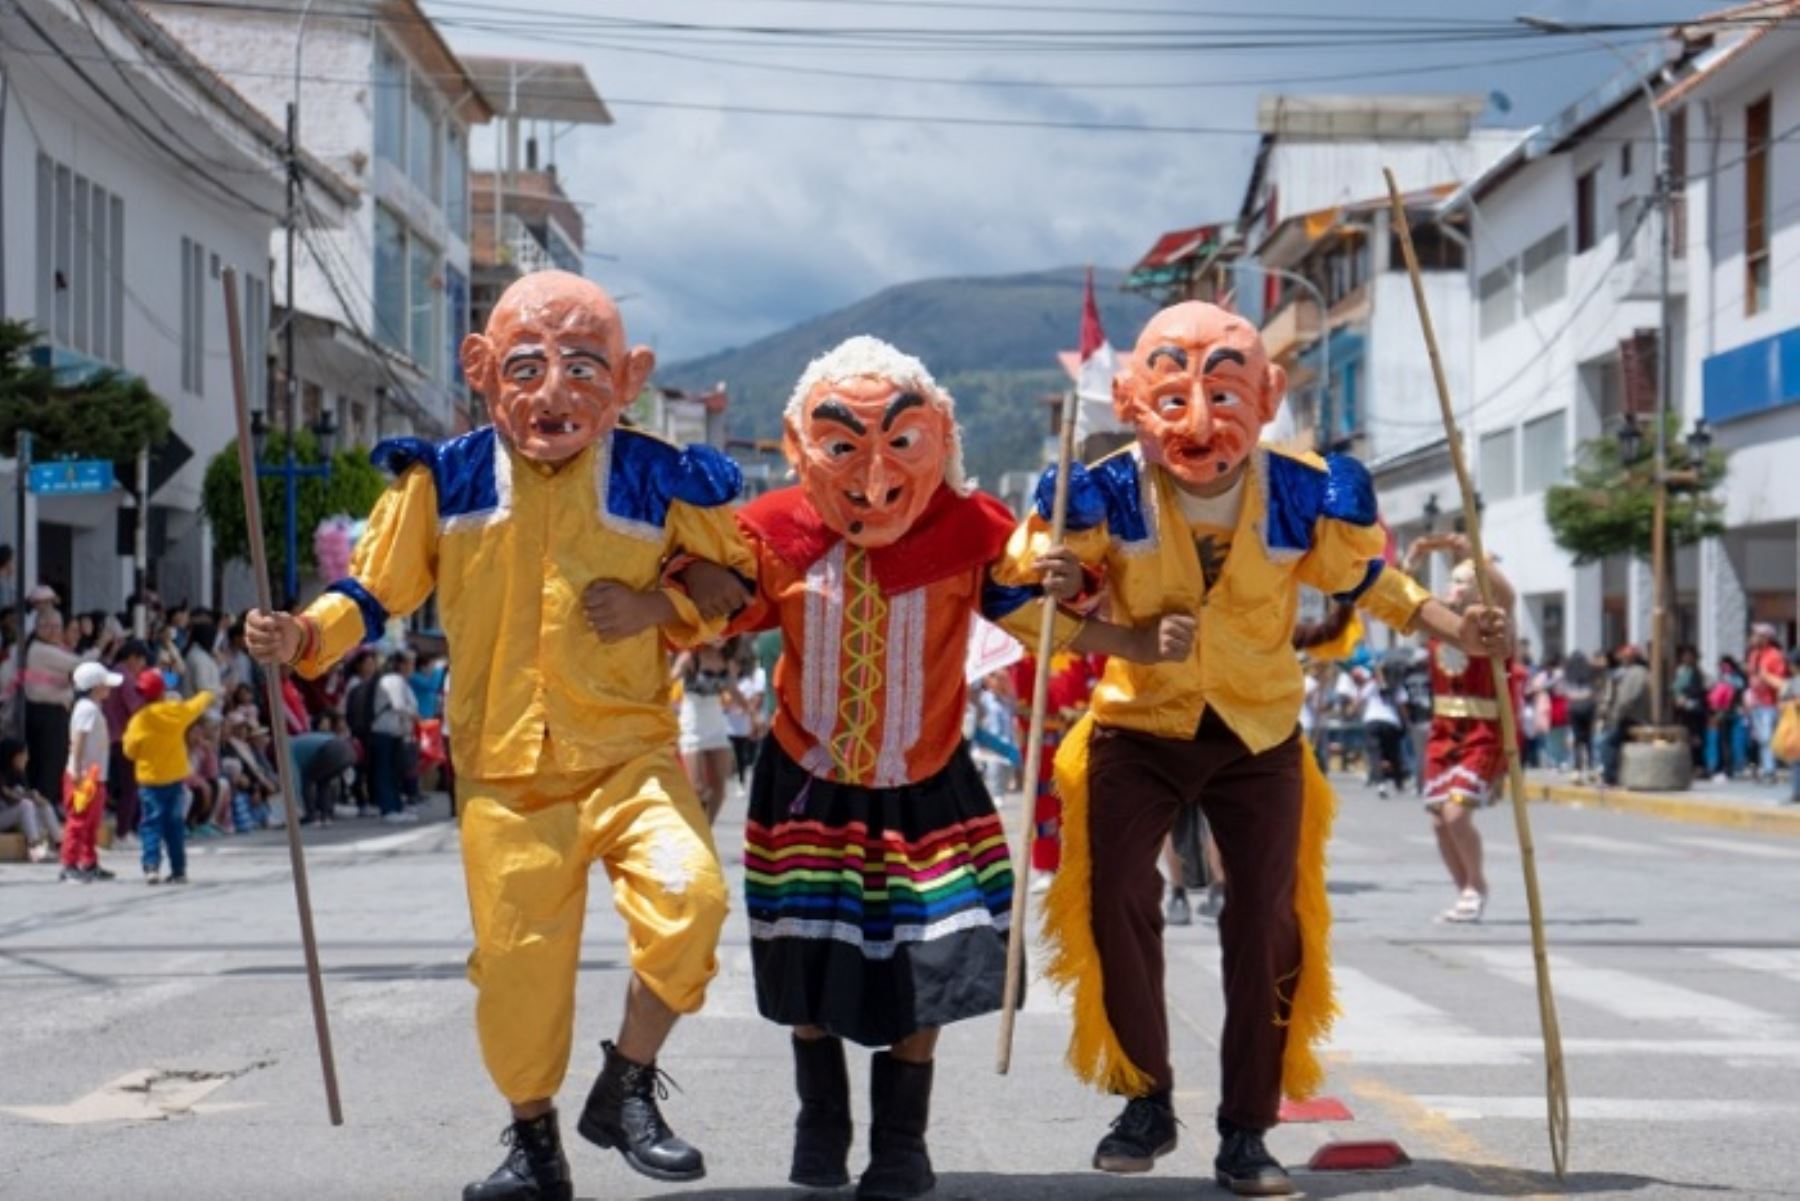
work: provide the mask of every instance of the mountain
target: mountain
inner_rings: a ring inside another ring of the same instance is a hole
[[[700,389],[725,380],[732,396],[727,422],[732,436],[778,438],[782,411],[797,379],[810,360],[857,333],[877,336],[918,357],[956,400],[969,471],[990,488],[1005,470],[1037,468],[1050,424],[1039,397],[1067,387],[1055,355],[1078,344],[1084,270],[1066,268],[1018,275],[934,279],[898,285],[745,346],[718,352],[658,370],[658,385]],[[1115,346],[1129,345],[1154,309],[1148,300],[1118,291],[1123,272],[1096,270],[1096,289],[1104,326]]]

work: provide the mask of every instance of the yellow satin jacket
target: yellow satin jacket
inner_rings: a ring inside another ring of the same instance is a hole
[[[457,772],[475,779],[529,777],[540,770],[589,771],[615,767],[678,738],[662,638],[686,645],[716,636],[724,621],[705,623],[682,591],[664,588],[679,614],[678,625],[603,644],[585,621],[581,593],[593,580],[610,578],[639,591],[659,587],[665,561],[681,553],[713,560],[754,580],[755,562],[738,533],[730,505],[741,489],[741,473],[728,457],[703,445],[684,449],[624,427],[554,470],[517,454],[489,426],[438,445],[415,439],[394,439],[375,448],[374,460],[398,477],[377,505],[356,548],[350,575],[307,608],[322,636],[296,668],[308,676],[319,675],[359,643],[379,639],[390,616],[405,616],[425,602],[435,586],[452,664],[447,711]]]
[[[1111,603],[1111,621],[1136,627],[1175,611],[1193,613],[1199,623],[1194,649],[1184,662],[1140,664],[1112,658],[1092,696],[1096,722],[1173,738],[1191,738],[1209,704],[1252,752],[1260,753],[1284,742],[1296,729],[1303,692],[1302,672],[1291,642],[1302,583],[1357,604],[1387,624],[1404,631],[1431,594],[1383,560],[1387,537],[1378,522],[1374,489],[1365,467],[1345,456],[1292,455],[1267,447],[1253,452],[1232,547],[1212,588],[1207,589],[1193,538],[1168,476],[1133,445],[1090,466],[1072,466],[1065,543],[1085,565],[1100,572]],[[1029,564],[1048,547],[1054,467],[1040,483],[1036,509],[1014,533],[1000,576],[1002,583],[1019,584],[1035,578]]]

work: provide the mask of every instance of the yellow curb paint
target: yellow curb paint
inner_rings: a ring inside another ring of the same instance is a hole
[[[1345,1081],[1351,1092],[1386,1109],[1405,1129],[1410,1137],[1415,1136],[1495,1194],[1533,1201],[1553,1195],[1536,1191],[1541,1187],[1542,1174],[1509,1164],[1461,1126],[1424,1105],[1411,1095],[1372,1077],[1350,1075]]]
[[[1800,838],[1800,806],[1791,811],[1758,807],[1715,804],[1620,789],[1534,784],[1527,784],[1526,794],[1529,801],[1579,807],[1592,807],[1685,823],[1789,836]]]

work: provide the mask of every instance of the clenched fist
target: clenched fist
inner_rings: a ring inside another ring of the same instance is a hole
[[[297,619],[288,613],[252,610],[245,616],[245,645],[252,657],[265,664],[283,664],[292,662],[299,654],[304,634]]]
[[[589,623],[603,641],[616,641],[631,637],[656,626],[673,616],[673,606],[659,591],[641,592],[616,581],[598,580],[588,586],[583,595],[583,607]]]
[[[1084,583],[1083,569],[1076,555],[1066,547],[1059,546],[1050,549],[1033,561],[1032,569],[1039,573],[1042,585],[1047,595],[1060,602],[1072,601],[1081,593]]]
[[[697,559],[680,569],[679,577],[685,590],[703,618],[708,621],[731,616],[750,602],[751,594],[737,574],[729,569],[704,559]]]
[[[1155,660],[1163,662],[1185,662],[1192,653],[1197,630],[1196,618],[1189,613],[1163,615],[1153,631],[1155,638]]]
[[[1513,648],[1511,623],[1505,610],[1498,608],[1474,605],[1461,612],[1458,641],[1462,649],[1472,657],[1503,657],[1510,654]]]

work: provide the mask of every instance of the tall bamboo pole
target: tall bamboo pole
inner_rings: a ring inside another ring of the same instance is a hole
[[[1009,1072],[1016,1012],[1022,984],[1025,928],[1031,869],[1031,849],[1036,798],[1040,778],[1049,670],[1054,644],[1055,600],[1045,596],[1036,653],[1031,712],[1023,774],[1023,813],[1014,854],[1012,905],[1007,950],[1007,964],[996,1068],[1001,1075]],[[1052,546],[1061,544],[1065,528],[1070,466],[1073,459],[1078,390],[1073,388],[1064,396],[1050,538]]]
[[[1569,1111],[1563,1051],[1552,989],[1540,894],[1529,821],[1509,670],[1505,656],[1489,657],[1496,686],[1498,709],[1529,914],[1539,1010],[1546,1062],[1547,1118],[1554,1171],[1559,1180],[1565,1176],[1569,1133]],[[1451,458],[1461,492],[1467,533],[1482,603],[1491,607],[1493,594],[1482,537],[1475,487],[1469,474],[1402,198],[1392,171],[1384,168],[1393,220],[1410,278],[1429,357]]]
[[[271,664],[263,670],[279,781],[285,803],[285,825],[313,1016],[331,1125],[343,1125],[343,1120],[313,922],[305,862],[299,829],[301,797],[292,767],[282,686],[284,668]],[[272,612],[271,591],[261,519],[258,473],[250,427],[235,269],[226,268],[223,275],[240,473],[259,609]]]

